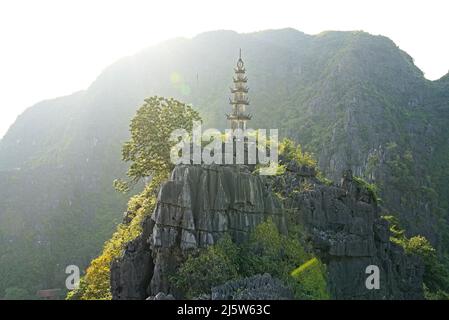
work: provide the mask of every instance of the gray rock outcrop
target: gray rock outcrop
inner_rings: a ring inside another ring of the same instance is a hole
[[[142,235],[128,245],[121,258],[113,263],[111,270],[111,291],[114,299],[144,299],[162,292],[182,297],[170,284],[169,278],[192,251],[212,245],[225,233],[230,233],[234,241],[241,243],[247,239],[250,232],[269,216],[283,233],[287,233],[286,212],[292,213],[296,223],[304,227],[311,248],[327,266],[329,291],[334,299],[419,299],[423,298],[422,287],[423,265],[419,259],[405,254],[403,249],[391,243],[388,223],[381,218],[381,210],[372,193],[353,179],[350,173],[346,174],[340,185],[325,185],[317,179],[315,170],[289,162],[284,175],[268,179],[251,174],[245,166],[181,165],[174,169],[171,179],[161,186],[155,211],[144,222]],[[225,299],[287,298],[292,297],[281,289],[282,285],[267,275],[225,284],[212,289],[210,298]],[[365,269],[372,264],[380,268],[380,288],[372,290],[366,288],[365,281],[368,276]],[[281,204],[273,191],[281,193],[285,199]],[[242,293],[236,293],[238,288],[243,288]]]
[[[373,194],[353,179],[351,172],[346,172],[339,186],[328,186],[321,183],[312,175],[305,175],[302,169],[288,164],[286,173],[282,178],[282,190],[290,190],[285,206],[289,209],[295,211],[297,222],[305,227],[310,242],[314,251],[324,262],[327,266],[328,274],[328,285],[332,297],[336,299],[423,299],[422,280],[424,270],[422,262],[416,257],[406,255],[403,249],[390,241],[389,225],[381,216],[381,209],[378,205]],[[380,271],[380,289],[368,290],[365,284],[367,277],[366,268],[371,265],[377,266]],[[290,192],[304,188],[308,189],[300,192]]]
[[[175,168],[170,179],[161,186],[156,207],[152,215],[145,220],[142,235],[127,246],[121,259],[114,262],[111,268],[111,289],[114,299],[142,299],[160,292],[168,292],[177,294],[170,285],[169,277],[192,251],[212,245],[225,233],[230,233],[235,242],[241,242],[247,239],[250,232],[261,222],[270,217],[285,234],[287,229],[281,203],[270,192],[262,177],[251,174],[245,166],[191,165],[180,165]]]
[[[274,278],[269,274],[264,274],[262,275],[257,275],[239,280],[226,282],[225,284],[212,288],[211,293],[211,299],[214,300],[286,300],[293,299],[293,292],[288,288],[278,279]]]
[[[146,299],[147,300],[151,301],[154,300],[175,300],[175,298],[170,294],[166,295],[165,293],[161,292],[160,292],[154,296],[151,296]]]

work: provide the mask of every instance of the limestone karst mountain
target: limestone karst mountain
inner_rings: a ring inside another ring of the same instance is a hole
[[[328,186],[318,180],[315,171],[305,167],[299,167],[292,162],[287,164],[287,174],[272,181],[250,173],[247,167],[212,165],[180,165],[175,168],[169,181],[165,182],[161,187],[154,212],[144,218],[142,234],[127,245],[122,256],[111,264],[111,288],[112,298],[125,300],[142,299],[164,293],[174,294],[176,298],[185,298],[170,281],[170,277],[193,251],[216,244],[226,232],[239,244],[247,241],[251,232],[266,219],[271,219],[285,235],[291,225],[300,225],[305,228],[313,249],[327,265],[329,290],[333,299],[423,299],[423,263],[416,257],[406,255],[401,247],[390,242],[388,224],[381,216],[381,211],[374,197],[347,173],[340,185]],[[257,287],[258,282],[243,284],[244,288],[253,288],[251,292],[244,293],[238,290],[242,283],[227,284],[219,288],[211,288],[208,299],[280,299],[293,297],[272,283],[268,274],[267,286]],[[382,285],[379,290],[367,290],[365,286],[365,268],[370,265],[379,266]],[[285,200],[281,202],[274,192],[282,193]],[[306,185],[311,190],[303,191]]]
[[[0,297],[9,287],[25,289],[30,297],[38,289],[64,286],[65,266],[75,264],[84,268],[101,249],[102,244],[111,234],[125,209],[126,197],[115,192],[112,186],[113,179],[124,175],[126,168],[120,159],[120,146],[127,137],[129,121],[144,98],[152,95],[171,96],[192,104],[200,111],[206,126],[224,128],[228,110],[228,92],[236,56],[241,47],[250,84],[252,123],[253,128],[279,128],[282,135],[292,137],[307,150],[314,152],[322,171],[329,177],[338,181],[343,171],[348,169],[378,185],[383,206],[392,214],[398,215],[409,234],[424,234],[441,250],[449,247],[448,199],[449,157],[449,87],[448,76],[434,82],[426,80],[409,55],[400,50],[390,39],[361,32],[327,32],[312,36],[290,29],[241,34],[230,31],[207,32],[192,39],[175,39],[147,49],[133,56],[124,58],[106,69],[88,89],[69,96],[41,102],[24,112],[0,142]]]

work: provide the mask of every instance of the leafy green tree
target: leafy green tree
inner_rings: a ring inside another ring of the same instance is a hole
[[[115,181],[115,187],[120,191],[126,191],[142,179],[148,177],[165,179],[174,166],[170,160],[170,151],[172,147],[176,142],[170,142],[170,136],[173,131],[177,129],[184,129],[188,132],[192,132],[193,122],[201,120],[199,114],[190,106],[171,98],[167,98],[155,96],[147,99],[137,112],[130,125],[131,139],[123,145],[122,156],[124,161],[131,162],[128,172],[130,180],[125,182],[118,180]]]

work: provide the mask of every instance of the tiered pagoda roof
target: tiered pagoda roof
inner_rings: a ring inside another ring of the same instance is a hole
[[[249,99],[247,96],[249,89],[246,85],[248,79],[245,75],[246,70],[244,66],[244,63],[241,57],[241,49],[236,67],[234,68],[235,76],[233,77],[234,87],[230,89],[232,96],[229,101],[232,106],[232,113],[227,115],[227,119],[231,121],[231,129],[246,129],[247,125],[247,122],[251,119],[251,115],[246,112],[246,107],[249,106]]]

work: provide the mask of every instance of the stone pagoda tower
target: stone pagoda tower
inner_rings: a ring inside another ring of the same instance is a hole
[[[231,90],[232,96],[230,99],[230,103],[232,106],[232,114],[227,114],[227,118],[230,122],[230,128],[234,130],[239,129],[245,130],[247,127],[247,122],[251,119],[251,115],[246,112],[246,108],[249,104],[249,100],[247,94],[249,89],[246,85],[247,81],[247,77],[245,75],[246,70],[245,69],[243,61],[241,57],[241,48],[237,65],[234,69],[235,75],[233,79],[234,86]]]

